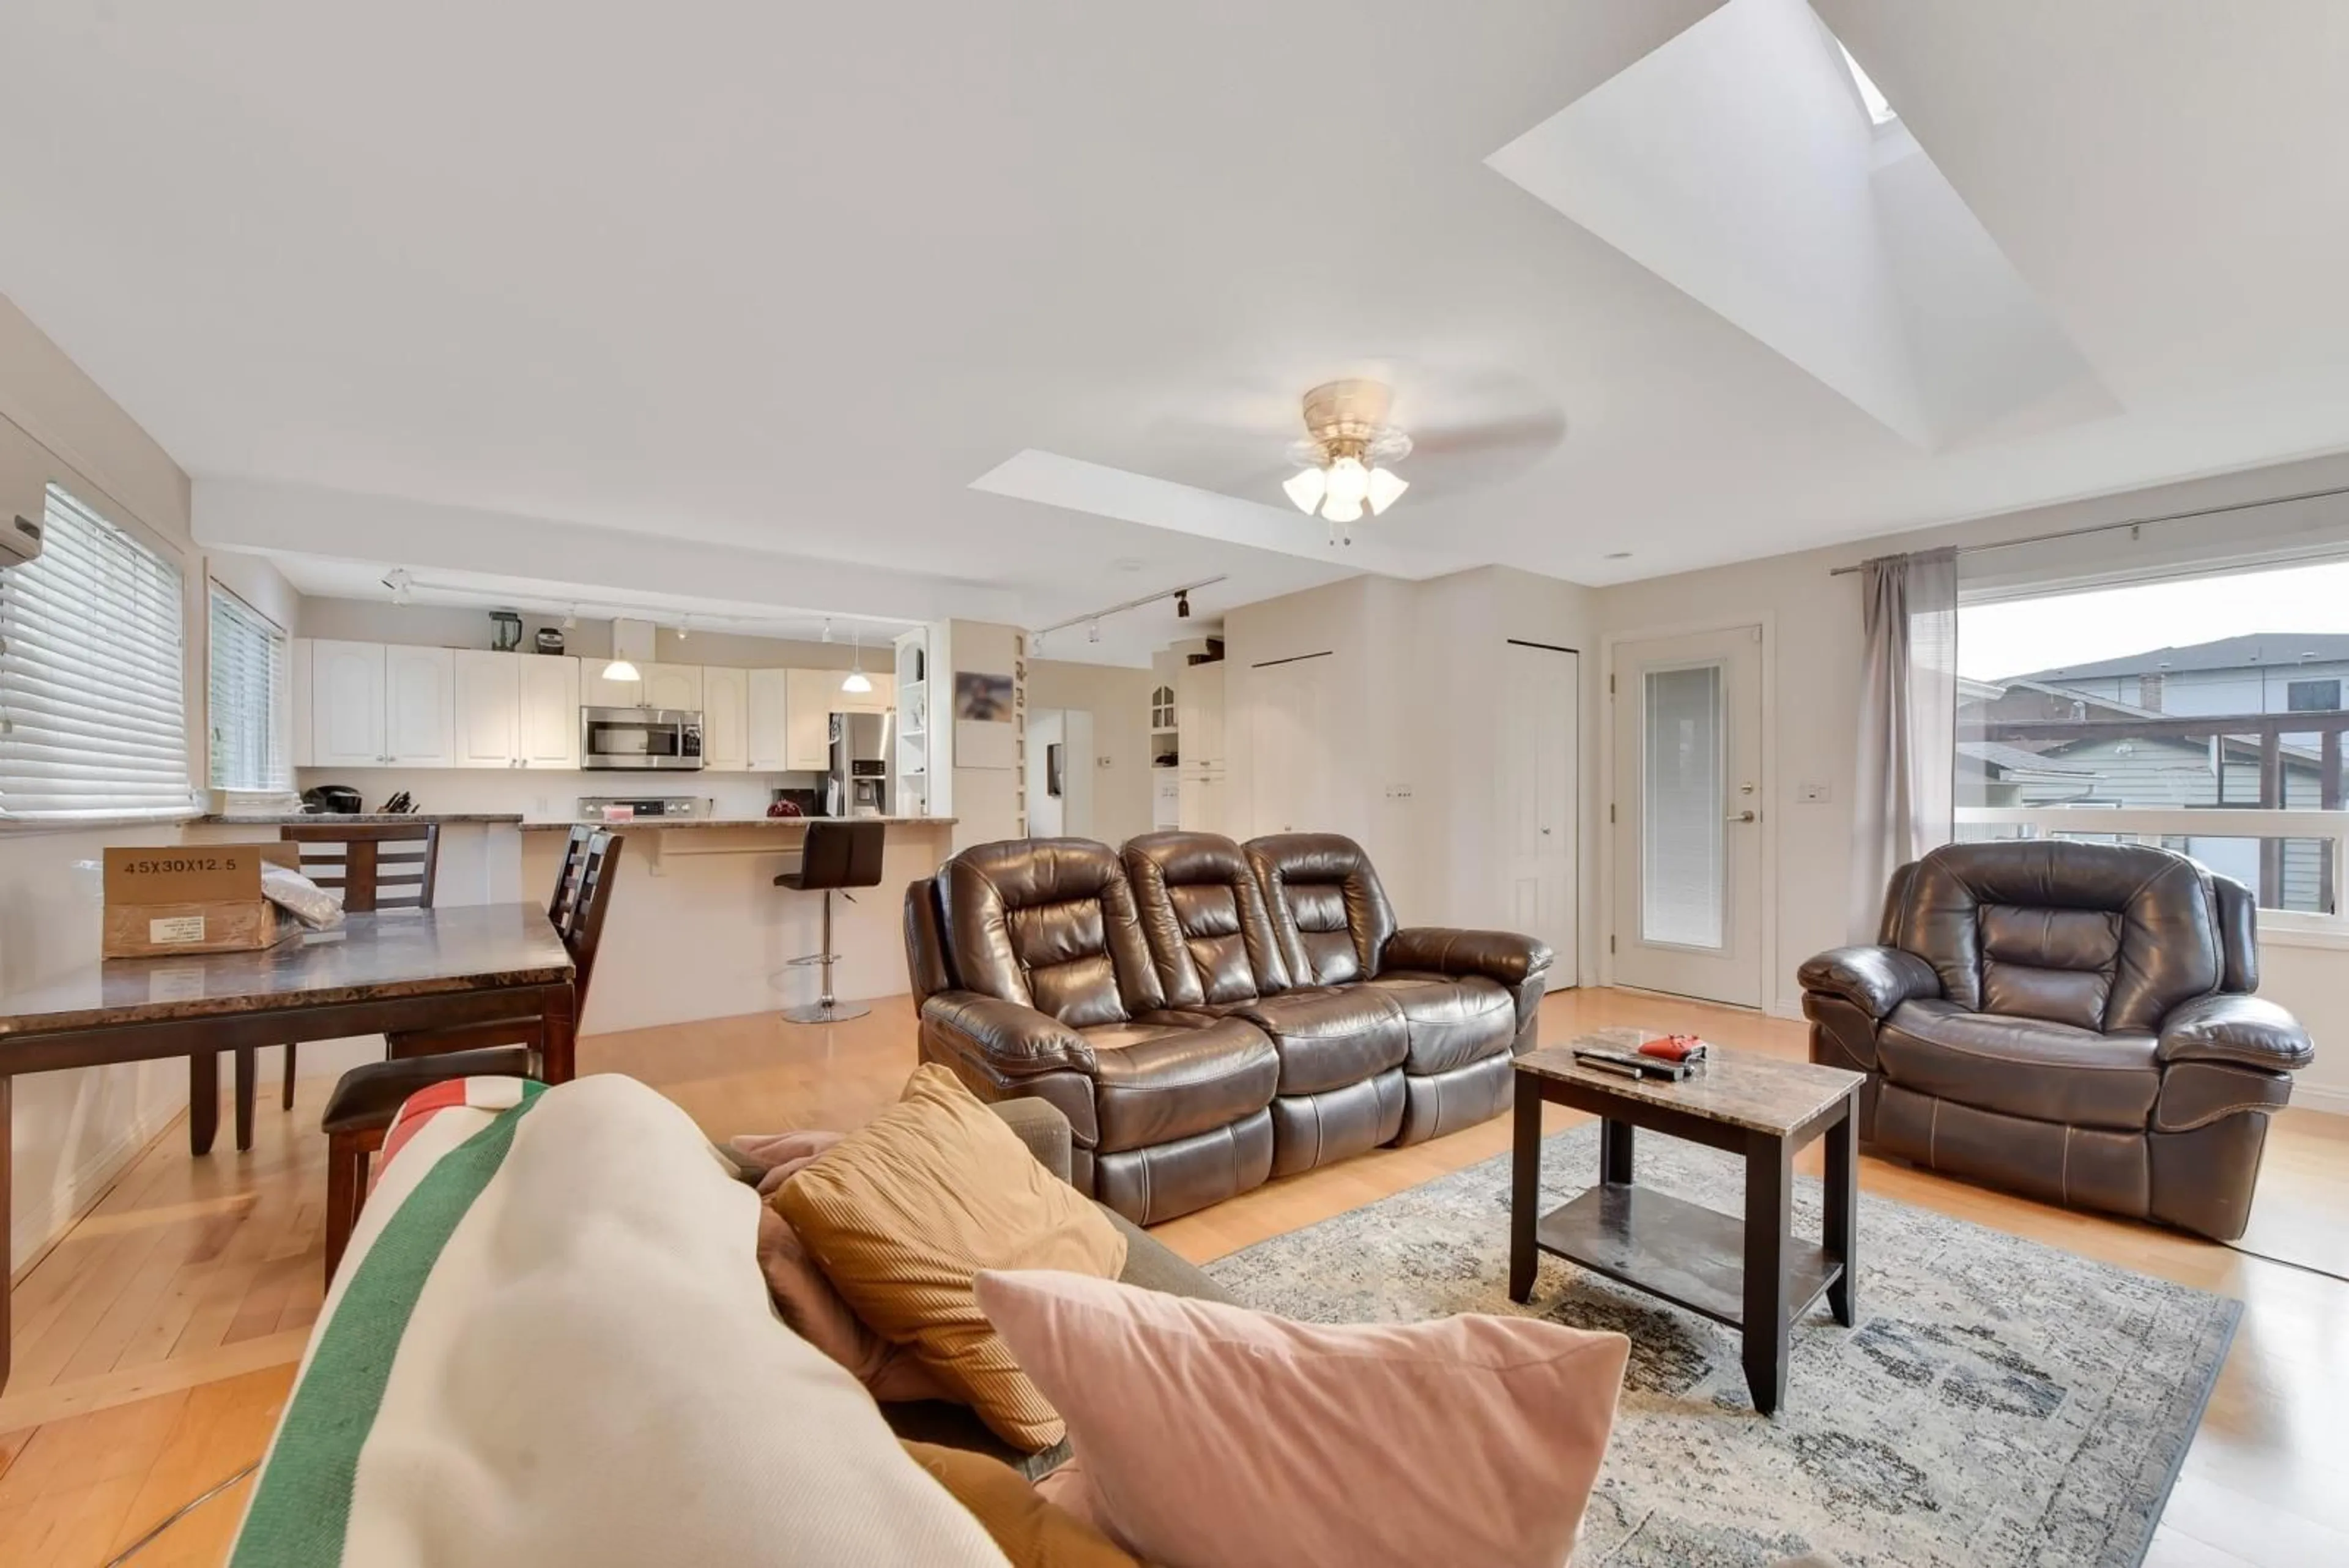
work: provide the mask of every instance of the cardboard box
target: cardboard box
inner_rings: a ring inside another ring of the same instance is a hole
[[[107,848],[103,854],[104,910],[103,956],[108,959],[264,950],[292,935],[298,923],[262,895],[262,867],[271,863],[299,871],[299,846],[288,843]]]

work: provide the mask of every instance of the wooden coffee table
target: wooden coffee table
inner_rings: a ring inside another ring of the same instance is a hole
[[[1838,1324],[1856,1322],[1857,1116],[1861,1074],[1713,1047],[1705,1067],[1685,1081],[1620,1077],[1578,1063],[1569,1045],[1537,1049],[1516,1060],[1509,1294],[1519,1303],[1530,1299],[1540,1251],[1547,1251],[1744,1332],[1744,1365],[1754,1407],[1767,1417],[1784,1401],[1791,1324],[1825,1293]],[[1744,1220],[1634,1183],[1634,1128],[1643,1128],[1742,1155],[1746,1169]],[[1542,1106],[1549,1101],[1601,1117],[1600,1182],[1547,1215],[1539,1214]],[[1817,1244],[1792,1234],[1792,1164],[1796,1152],[1820,1137],[1826,1140],[1823,1238]],[[1607,1030],[1574,1042],[1629,1050],[1648,1036],[1637,1030]]]

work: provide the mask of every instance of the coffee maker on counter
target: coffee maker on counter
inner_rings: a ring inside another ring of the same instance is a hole
[[[824,815],[832,816],[874,816],[887,814],[892,713],[835,712],[830,716],[830,766],[824,791]]]

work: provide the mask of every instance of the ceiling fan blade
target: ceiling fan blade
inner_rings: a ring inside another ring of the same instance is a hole
[[[1463,457],[1491,453],[1543,452],[1561,443],[1568,428],[1563,413],[1551,410],[1526,416],[1412,432],[1414,457]]]

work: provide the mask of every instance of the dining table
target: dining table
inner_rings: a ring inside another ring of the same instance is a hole
[[[11,1257],[9,1177],[13,1079],[19,1075],[182,1057],[211,1069],[221,1052],[535,1017],[540,1021],[543,1075],[548,1083],[566,1082],[574,1072],[577,1007],[573,961],[543,905],[513,903],[349,914],[334,929],[305,931],[262,950],[97,961],[19,988],[0,990],[0,1263]],[[0,1390],[8,1380],[11,1327],[7,1290],[0,1287]]]

